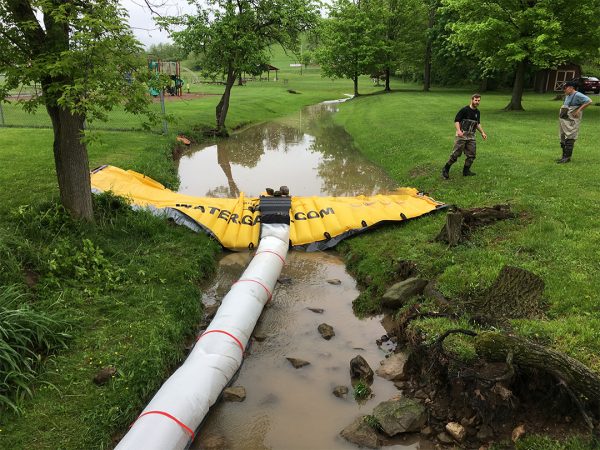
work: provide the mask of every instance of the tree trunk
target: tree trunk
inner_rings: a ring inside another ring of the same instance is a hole
[[[435,23],[436,6],[432,6],[429,11],[428,24],[428,34],[426,42],[425,52],[424,59],[424,84],[423,89],[426,93],[430,90],[431,84],[431,77],[432,55],[432,29]]]
[[[513,356],[512,363],[521,367],[542,370],[551,374],[566,384],[577,393],[584,396],[597,405],[600,401],[600,377],[580,362],[566,355],[534,343],[523,338],[491,332],[485,332],[478,335],[475,339],[475,346],[477,354],[489,361],[505,361],[510,352]]]
[[[482,93],[487,91],[488,89],[488,78],[484,78],[480,80],[479,87],[479,93]]]
[[[228,111],[230,98],[231,90],[236,79],[236,74],[234,69],[230,67],[228,71],[226,81],[225,90],[216,108],[216,134],[222,136],[227,136],[228,134],[225,126],[225,122]]]
[[[387,68],[385,70],[385,87],[384,91],[389,92],[391,92],[390,85],[390,70],[391,69]]]
[[[354,90],[354,96],[356,97],[360,95],[358,91],[358,75],[359,74],[355,73],[353,78]]]
[[[58,106],[46,106],[52,121],[54,133],[53,151],[61,201],[62,205],[70,212],[73,217],[89,221],[93,221],[93,211],[91,194],[90,171],[86,145],[82,141],[85,117],[71,112]]]
[[[525,60],[518,63],[515,75],[515,78],[513,86],[512,95],[510,103],[503,109],[506,111],[523,111],[524,109],[522,106],[522,99],[524,87],[524,82],[525,72],[527,64]]]

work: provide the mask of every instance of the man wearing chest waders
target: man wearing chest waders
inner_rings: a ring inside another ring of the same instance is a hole
[[[575,142],[577,138],[582,116],[582,111],[592,103],[591,99],[584,94],[576,90],[577,86],[577,82],[571,81],[563,85],[565,96],[564,102],[560,109],[559,118],[559,127],[560,145],[562,149],[562,157],[555,162],[560,163],[566,163],[570,162],[574,147]]]
[[[474,94],[471,98],[470,104],[460,109],[455,118],[454,123],[456,131],[454,147],[449,159],[442,171],[442,177],[448,180],[450,168],[457,160],[464,151],[465,155],[465,161],[463,171],[463,176],[473,176],[476,174],[469,170],[476,156],[476,141],[475,134],[478,129],[485,141],[487,137],[480,124],[480,112],[478,108],[481,98],[480,94]]]

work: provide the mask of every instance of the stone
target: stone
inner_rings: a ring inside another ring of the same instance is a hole
[[[291,284],[292,282],[292,278],[287,276],[280,276],[277,281],[281,284]]]
[[[438,441],[443,444],[450,444],[454,443],[454,441],[451,436],[447,433],[445,432],[441,432],[436,436]]]
[[[336,397],[340,398],[344,398],[348,393],[349,392],[349,388],[347,386],[339,385],[334,388],[333,393]]]
[[[327,283],[334,285],[341,285],[341,280],[337,279],[329,279],[328,278]]]
[[[310,362],[300,359],[296,358],[286,357],[286,358],[292,365],[295,369],[297,369],[306,366],[310,364]]]
[[[365,359],[362,356],[358,355],[350,361],[350,374],[352,379],[361,379],[367,381],[372,381],[374,373]]]
[[[405,353],[400,352],[398,353],[394,353],[384,360],[380,362],[380,367],[376,371],[377,375],[389,381],[401,381],[407,379],[407,375],[405,372],[405,366],[409,356]]]
[[[422,294],[424,289],[428,282],[429,281],[412,277],[400,282],[396,283],[389,288],[382,297],[382,306],[390,308],[397,308],[403,306],[407,301],[416,296]]]
[[[325,323],[321,323],[323,324],[318,325],[318,331],[322,337],[326,340],[330,340],[335,334],[333,327]]]
[[[112,366],[108,366],[99,370],[94,377],[93,382],[97,385],[104,385],[112,378],[117,374],[117,369]]]
[[[514,428],[512,432],[511,437],[512,442],[516,443],[521,437],[523,437],[526,433],[525,425],[521,424]]]
[[[322,314],[324,311],[324,309],[320,308],[314,308],[308,307],[307,309],[313,312],[318,314]]]
[[[391,437],[401,433],[419,432],[423,427],[427,420],[427,415],[424,406],[412,399],[402,397],[402,398],[382,402],[373,409],[373,416],[376,418],[385,434]]]
[[[427,437],[428,436],[430,436],[433,432],[433,431],[432,427],[428,426],[427,426],[422,429],[421,428],[420,434]]]
[[[258,342],[262,342],[266,340],[268,336],[266,332],[264,330],[260,329],[259,330],[255,330],[253,335],[254,339]]]
[[[233,402],[243,402],[246,397],[246,389],[242,386],[234,386],[232,387],[228,387],[223,390],[223,400]]]
[[[365,420],[365,416],[361,416],[341,431],[340,434],[346,440],[360,447],[375,448],[380,448],[380,441],[376,433],[368,424]]]
[[[466,436],[466,429],[460,424],[456,422],[450,422],[446,424],[445,428],[448,433],[452,436],[452,438],[459,442],[462,442]]]

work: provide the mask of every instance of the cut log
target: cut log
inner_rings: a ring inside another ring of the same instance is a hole
[[[488,361],[493,362],[505,361],[511,352],[513,364],[523,368],[542,370],[552,375],[568,386],[577,394],[582,396],[595,405],[600,405],[600,376],[578,361],[564,354],[540,345],[523,338],[494,332],[479,333],[475,338],[475,348],[478,355]]]
[[[493,319],[532,318],[542,316],[543,308],[543,301],[544,281],[537,275],[524,269],[511,266],[504,266],[493,284],[476,303],[474,315],[481,314],[485,316],[489,315]]]
[[[514,218],[515,214],[510,209],[510,205],[499,204],[492,207],[487,207],[468,209],[464,209],[456,208],[449,211],[446,217],[446,223],[435,239],[436,241],[440,241],[448,244],[454,246],[468,238],[475,228],[488,225],[499,220]]]

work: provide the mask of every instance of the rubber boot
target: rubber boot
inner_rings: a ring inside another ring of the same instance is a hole
[[[564,150],[564,154],[563,158],[559,161],[557,162],[561,164],[570,162],[574,147],[575,140],[573,139],[568,139],[566,140],[565,141]]]
[[[566,156],[565,149],[565,142],[562,142],[561,140],[560,144],[562,151],[562,156],[554,161],[556,161],[558,163],[562,161]]]
[[[443,178],[445,179],[449,179],[449,171],[451,167],[451,165],[447,163],[443,168],[441,173]]]
[[[463,171],[463,176],[474,176],[477,174],[470,170],[470,166],[464,166]]]

